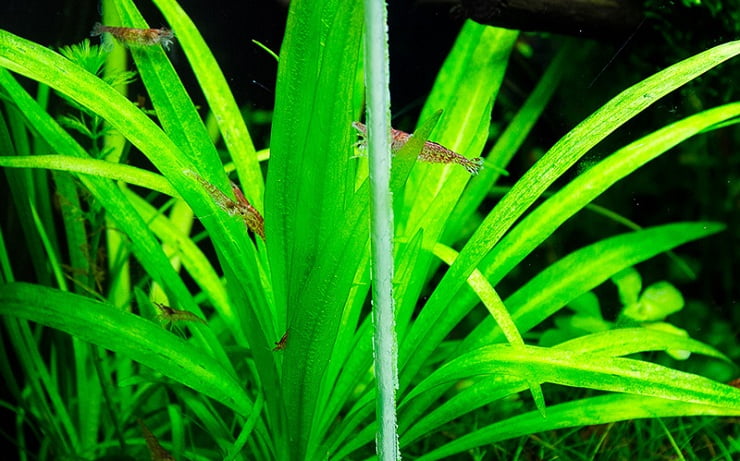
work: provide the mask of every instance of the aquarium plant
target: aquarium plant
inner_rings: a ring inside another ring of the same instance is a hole
[[[669,258],[681,266],[681,245],[713,236],[725,227],[716,221],[669,222],[645,229],[607,212],[601,218],[627,224],[622,231],[586,241],[522,280],[522,262],[576,213],[599,211],[590,202],[631,173],[689,138],[734,125],[740,113],[740,102],[711,107],[632,139],[624,131],[614,134],[622,145],[573,175],[571,168],[596,145],[672,91],[740,54],[740,42],[724,43],[673,65],[616,92],[597,110],[565,134],[497,196],[493,192],[569,68],[584,56],[566,41],[520,109],[494,140],[489,141],[494,107],[519,32],[465,22],[425,102],[413,137],[387,131],[369,113],[366,147],[356,128],[363,119],[366,81],[382,83],[383,55],[364,51],[365,36],[361,0],[292,0],[284,40],[275,54],[278,73],[269,145],[255,145],[225,78],[196,25],[175,0],[154,0],[169,26],[152,30],[131,0],[111,0],[104,24],[130,30],[95,28],[105,38],[99,46],[87,40],[56,51],[0,29],[0,161],[7,179],[17,229],[0,229],[0,253],[3,377],[11,396],[2,405],[14,413],[16,449],[22,459],[257,459],[272,460],[358,459],[374,457],[377,428],[372,303],[368,292],[383,272],[392,275],[391,347],[374,351],[391,364],[397,357],[397,431],[399,451],[422,460],[444,459],[546,431],[649,418],[740,415],[740,389],[661,359],[665,350],[680,360],[714,360],[730,380],[737,369],[723,352],[690,337],[668,317],[683,306],[682,294],[668,281],[643,287],[636,265],[651,258]],[[367,151],[394,151],[385,203],[371,200]],[[171,41],[185,55],[208,105],[196,108],[163,46]],[[601,312],[594,290],[613,283],[623,308],[614,320]],[[481,171],[425,156],[437,146],[468,160],[483,158]],[[119,90],[135,79],[143,83],[150,106],[142,107]],[[370,233],[370,211],[379,211],[395,223],[384,233]],[[135,75],[113,65],[124,50],[131,54]],[[718,436],[717,449],[729,459],[739,448]],[[392,242],[392,258],[381,259],[370,250]],[[65,104],[61,114],[51,112],[49,102],[58,96]],[[384,29],[382,13],[369,24]],[[601,441],[589,450],[597,457]]]

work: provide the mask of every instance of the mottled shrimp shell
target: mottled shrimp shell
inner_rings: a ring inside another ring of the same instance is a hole
[[[107,26],[97,22],[91,32],[91,36],[99,36],[104,33],[108,33],[127,46],[150,46],[160,44],[167,50],[173,42],[174,34],[170,29],[164,28],[152,28],[146,29],[112,26]]]
[[[443,163],[448,164],[453,163],[461,165],[471,174],[478,174],[483,164],[483,159],[479,158],[469,159],[437,143],[430,141],[426,141],[423,146],[418,156],[418,160],[432,163]],[[391,128],[391,151],[394,153],[398,152],[406,143],[412,135],[403,131]],[[360,122],[355,121],[351,125],[359,132],[361,140],[357,143],[359,148],[364,149],[366,145],[367,127]]]

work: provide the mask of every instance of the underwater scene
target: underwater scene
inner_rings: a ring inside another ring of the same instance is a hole
[[[10,460],[140,460],[730,460],[740,458],[740,89],[740,7],[735,0],[498,1],[494,0],[251,0],[225,3],[189,0],[8,0],[0,6],[0,411],[0,445]]]

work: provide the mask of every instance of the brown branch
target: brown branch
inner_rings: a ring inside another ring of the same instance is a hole
[[[634,32],[644,18],[642,12],[634,0],[460,0],[459,10],[463,15],[480,23],[505,28],[532,31],[540,31],[604,39],[621,39]]]

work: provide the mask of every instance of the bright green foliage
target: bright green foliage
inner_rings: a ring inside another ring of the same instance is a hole
[[[623,310],[622,314],[633,320],[644,322],[655,321],[660,320],[671,314],[676,312],[683,308],[684,304],[684,300],[681,294],[677,289],[667,282],[660,282],[647,287],[637,302],[628,306]]]
[[[267,177],[224,75],[195,25],[174,0],[155,0],[194,71],[229,157],[225,166],[207,127],[161,46],[129,49],[154,110],[146,114],[97,75],[104,53],[84,43],[61,54],[0,29],[0,154],[25,247],[0,232],[0,302],[5,350],[19,365],[20,374],[3,359],[0,371],[12,394],[20,435],[29,426],[43,434],[42,454],[90,459],[116,454],[146,459],[140,417],[176,459],[338,459],[368,457],[376,431],[371,317],[366,306],[370,280],[369,188],[364,160],[352,156],[356,137],[350,123],[362,114],[362,6],[359,0],[296,0],[291,3],[286,35],[280,53]],[[417,132],[394,159],[391,180],[395,221],[394,297],[399,344],[399,428],[401,451],[427,448],[422,459],[440,459],[481,446],[541,431],[634,419],[690,415],[740,415],[740,390],[697,374],[648,361],[652,351],[665,351],[690,363],[699,354],[726,368],[733,366],[721,352],[693,339],[665,318],[683,308],[683,295],[667,281],[644,287],[634,265],[723,230],[722,223],[682,222],[629,231],[580,244],[502,297],[497,290],[501,281],[517,274],[523,260],[568,220],[620,180],[688,138],[737,122],[740,102],[701,111],[630,142],[569,181],[566,172],[596,144],[670,92],[740,53],[740,41],[720,45],[676,64],[621,92],[562,138],[512,186],[491,211],[481,205],[547,105],[566,69],[583,58],[572,43],[565,46],[488,154],[482,174],[472,177],[460,166],[414,162],[427,137],[469,158],[480,156],[488,139],[492,111],[518,33],[466,22],[424,106]],[[265,216],[265,241],[247,231],[242,219],[219,206],[204,183],[233,197],[225,171],[234,168],[246,199]],[[110,161],[110,134],[116,131],[148,158],[156,172]],[[593,291],[610,279],[616,283],[623,311],[617,322],[607,320]],[[153,301],[208,321],[181,323],[168,331],[150,313]],[[83,112],[55,120],[46,110],[49,87]],[[111,1],[123,25],[148,27],[131,0]],[[553,397],[553,384],[605,393],[563,402]],[[452,420],[476,418],[461,437],[441,442],[438,436]],[[36,284],[15,282],[14,273],[28,260]],[[39,97],[31,98],[13,74],[40,82]],[[191,231],[196,216],[206,230],[199,235]],[[216,256],[208,255],[202,239],[209,239]],[[19,434],[19,451],[32,449]],[[544,332],[543,322],[555,317],[554,327]]]

